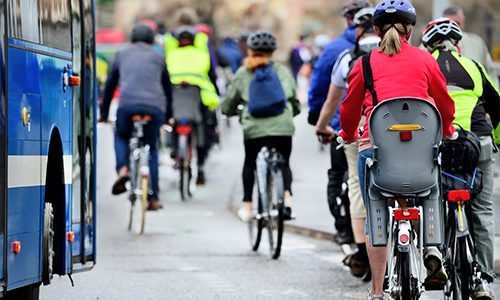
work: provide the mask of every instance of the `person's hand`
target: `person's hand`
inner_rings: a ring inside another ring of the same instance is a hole
[[[319,142],[323,143],[324,144],[329,144],[335,137],[335,133],[332,127],[328,126],[324,128],[322,128],[316,127],[316,134]]]
[[[101,116],[98,120],[98,123],[109,123],[109,120],[106,118],[101,118]]]
[[[450,136],[444,136],[444,139],[452,140],[456,140],[458,137],[458,132],[456,131]]]

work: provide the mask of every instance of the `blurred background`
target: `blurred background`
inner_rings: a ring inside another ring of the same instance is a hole
[[[287,62],[290,51],[302,35],[304,43],[312,43],[316,34],[325,33],[334,38],[344,31],[345,27],[344,20],[341,16],[341,9],[346,0],[97,0],[98,6],[96,13],[98,29],[114,29],[124,33],[123,37],[126,41],[129,32],[135,22],[145,19],[151,19],[161,25],[163,30],[175,30],[175,15],[178,9],[184,7],[191,7],[197,12],[199,23],[205,23],[211,26],[214,34],[211,40],[216,44],[220,42],[222,38],[229,36],[236,37],[243,30],[268,29],[278,36],[279,48],[274,57],[279,61]],[[457,4],[463,8],[466,16],[465,30],[480,35],[485,41],[495,61],[500,62],[500,0],[439,0],[439,2],[451,5]],[[418,15],[417,25],[412,36],[412,44],[419,44],[421,37],[419,33],[423,31],[427,23],[433,19],[434,0],[412,0]],[[436,3],[438,10],[440,4]]]

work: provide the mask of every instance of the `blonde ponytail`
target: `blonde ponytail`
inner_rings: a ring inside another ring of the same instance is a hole
[[[402,46],[402,42],[400,37],[402,36],[406,37],[406,33],[411,29],[411,25],[406,23],[406,31],[402,24],[398,23],[396,24],[386,24],[381,28],[382,36],[382,40],[378,51],[384,53],[389,56],[391,56],[400,52]]]

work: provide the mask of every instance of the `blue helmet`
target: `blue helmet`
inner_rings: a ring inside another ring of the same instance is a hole
[[[373,24],[378,27],[380,27],[389,22],[387,20],[398,19],[414,26],[416,22],[417,17],[415,8],[408,2],[403,0],[385,0],[377,5],[373,14]]]

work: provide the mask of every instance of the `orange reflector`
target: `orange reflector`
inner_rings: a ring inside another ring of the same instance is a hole
[[[395,216],[395,220],[415,220],[419,219],[418,209],[414,208],[409,208],[411,209],[399,209],[394,211]]]
[[[400,236],[400,241],[403,243],[407,243],[409,239],[408,235],[406,234],[404,234]]]
[[[73,242],[75,237],[74,232],[71,231],[67,233],[67,239],[69,242]]]
[[[470,195],[468,191],[466,190],[453,190],[448,193],[448,199],[449,201],[458,202],[466,201],[470,199]]]
[[[191,126],[187,125],[178,125],[176,128],[176,132],[179,134],[189,134],[191,131]]]
[[[16,242],[12,242],[11,247],[12,252],[17,253],[19,253],[21,250],[21,242],[17,241]]]
[[[412,132],[410,131],[401,131],[400,134],[400,140],[403,141],[407,141],[412,139]]]
[[[75,86],[80,85],[80,77],[76,76],[69,76],[69,85],[71,86]]]

